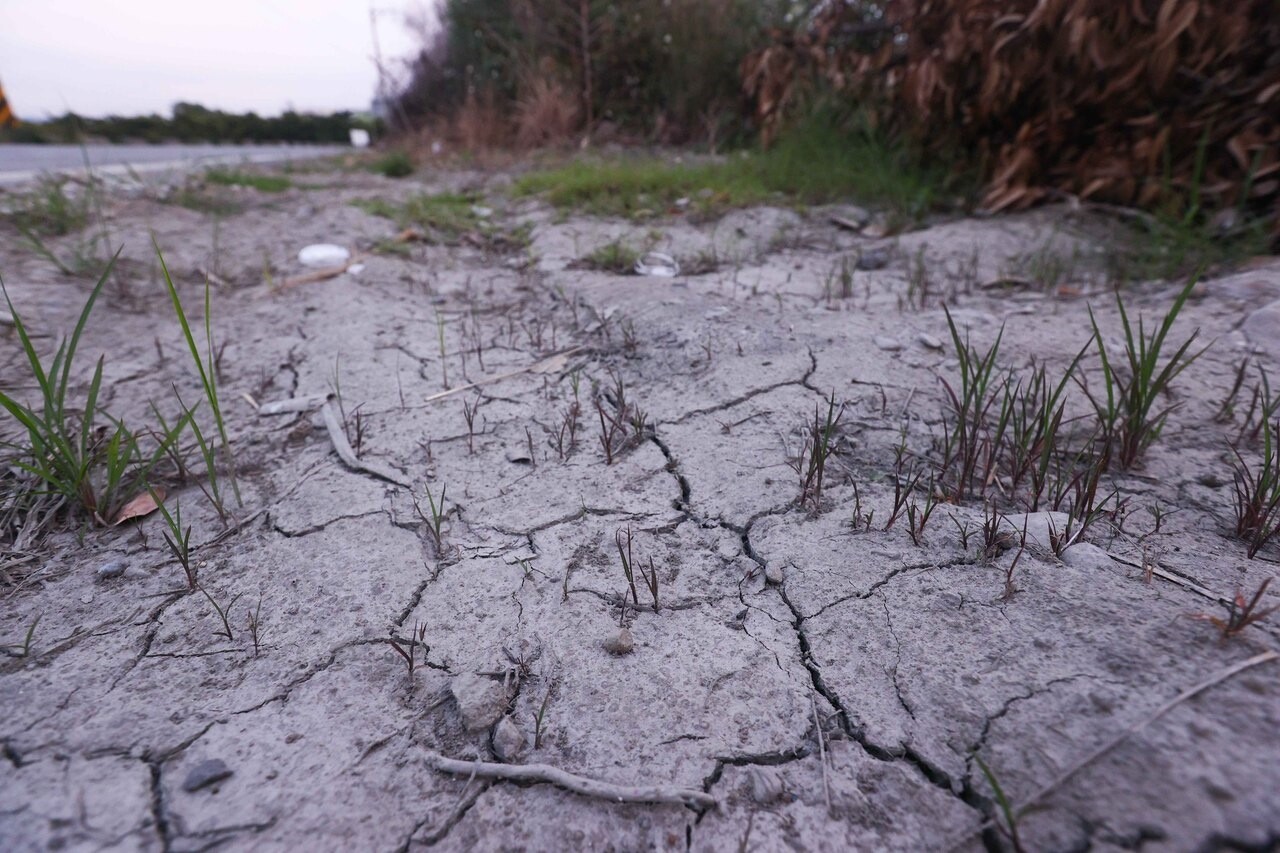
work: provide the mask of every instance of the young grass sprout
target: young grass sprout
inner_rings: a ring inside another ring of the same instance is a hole
[[[1158,399],[1167,392],[1172,381],[1206,350],[1191,353],[1190,349],[1200,333],[1198,328],[1161,364],[1161,358],[1170,331],[1197,280],[1193,277],[1178,295],[1158,327],[1149,333],[1140,316],[1135,329],[1117,291],[1116,300],[1124,334],[1124,362],[1119,362],[1109,356],[1101,329],[1090,307],[1089,314],[1102,368],[1105,398],[1095,397],[1084,382],[1079,382],[1097,413],[1101,432],[1112,458],[1125,470],[1131,468],[1145,451],[1159,437],[1172,406],[1155,412]]]
[[[835,403],[834,389],[827,401],[828,405],[825,417],[817,406],[811,421],[805,425],[801,450],[798,458],[790,465],[799,475],[800,492],[797,503],[802,507],[808,507],[813,514],[820,513],[827,461],[835,450],[835,434],[845,409],[843,402],[837,411]]]
[[[1261,458],[1256,465],[1250,465],[1237,447],[1231,447],[1235,457],[1232,461],[1233,470],[1234,504],[1236,519],[1236,535],[1248,544],[1248,557],[1253,559],[1262,547],[1280,531],[1280,455],[1276,446],[1280,438],[1280,419],[1274,425],[1266,424],[1263,429],[1263,444]]]
[[[1280,609],[1280,605],[1259,609],[1259,605],[1272,579],[1267,577],[1260,585],[1251,598],[1246,600],[1243,593],[1238,590],[1235,598],[1227,605],[1227,614],[1225,618],[1204,614],[1195,617],[1211,623],[1219,629],[1223,640],[1229,639],[1239,634],[1250,625],[1260,622],[1272,613]]]

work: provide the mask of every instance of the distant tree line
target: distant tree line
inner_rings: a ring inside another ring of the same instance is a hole
[[[113,143],[136,142],[156,144],[167,142],[198,143],[257,143],[280,142],[307,143],[347,143],[351,127],[363,127],[375,132],[380,129],[374,120],[359,117],[348,111],[322,115],[287,111],[277,117],[262,117],[252,112],[241,114],[212,110],[197,104],[179,102],[173,108],[171,119],[155,114],[145,116],[90,118],[71,113],[43,122],[25,122],[14,128],[0,131],[0,141],[38,143],[75,143],[87,140],[101,140]]]

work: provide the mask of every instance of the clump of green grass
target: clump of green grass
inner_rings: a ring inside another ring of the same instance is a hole
[[[63,236],[80,230],[88,224],[91,202],[88,192],[74,198],[65,191],[66,178],[43,177],[39,180],[32,191],[19,196],[4,216],[26,235],[33,234],[42,237],[52,237]]]
[[[736,153],[716,162],[685,164],[653,159],[630,159],[574,162],[561,168],[528,174],[514,184],[515,195],[543,195],[557,207],[580,209],[587,213],[640,219],[664,214],[684,198],[694,213],[708,215],[727,209],[772,201],[811,204],[850,198],[887,207],[897,218],[916,220],[937,203],[949,180],[943,169],[917,165],[903,148],[864,128],[848,129],[829,119],[817,118],[793,129],[768,149]]]
[[[401,150],[396,150],[387,153],[370,164],[371,171],[389,178],[397,178],[406,177],[412,174],[414,170],[413,161],[407,153]]]
[[[578,268],[606,271],[621,275],[631,274],[635,273],[635,265],[640,256],[640,252],[623,241],[619,239],[600,246],[587,255],[575,261],[574,266]]]
[[[14,463],[34,479],[39,489],[58,496],[81,509],[98,523],[106,526],[124,502],[141,490],[151,471],[169,451],[187,425],[186,417],[159,433],[151,430],[133,431],[123,421],[100,410],[98,401],[106,358],[100,356],[83,401],[73,399],[70,392],[77,350],[92,309],[114,266],[114,257],[95,285],[70,336],[61,342],[51,359],[46,362],[37,351],[22,318],[0,280],[0,284],[39,396],[32,407],[0,391],[0,407],[25,431],[28,443]],[[143,450],[144,439],[157,434],[156,446],[148,453]]]
[[[244,203],[225,197],[223,193],[203,191],[189,186],[184,186],[165,200],[190,210],[215,216],[231,216],[243,212],[245,208]]]
[[[284,191],[293,186],[292,180],[284,176],[260,174],[234,170],[218,169],[211,169],[205,175],[205,180],[209,183],[217,185],[250,187],[261,192],[276,193]]]
[[[64,275],[75,276],[88,275],[100,269],[104,259],[99,252],[101,236],[85,232],[95,205],[95,185],[91,177],[83,192],[71,194],[64,189],[69,179],[48,177],[40,179],[33,191],[20,195],[8,207],[2,217],[13,225],[26,239],[34,251],[54,265]],[[51,238],[65,237],[73,234],[80,235],[58,250],[47,242]]]
[[[1235,446],[1231,449],[1235,457],[1233,461],[1234,503],[1236,516],[1236,535],[1249,544],[1248,556],[1252,559],[1266,543],[1280,532],[1280,454],[1277,449],[1277,442],[1280,438],[1280,419],[1273,426],[1268,421],[1263,424],[1263,444],[1261,457],[1256,464],[1251,465]]]
[[[1132,467],[1145,450],[1158,438],[1172,406],[1155,412],[1156,401],[1164,395],[1172,381],[1205,351],[1189,352],[1199,333],[1198,328],[1161,364],[1161,358],[1168,334],[1197,280],[1193,277],[1179,294],[1157,328],[1149,334],[1140,316],[1136,328],[1131,323],[1118,292],[1116,297],[1125,339],[1123,363],[1109,358],[1103,337],[1090,307],[1089,314],[1103,372],[1105,399],[1095,396],[1081,383],[1096,412],[1106,454],[1112,454],[1123,470]]]
[[[353,202],[356,206],[373,215],[391,219],[401,228],[415,227],[423,230],[425,239],[437,243],[455,243],[465,234],[484,229],[485,223],[475,209],[479,200],[477,195],[463,193],[444,193],[433,195],[417,195],[400,204],[380,198],[370,199]]]

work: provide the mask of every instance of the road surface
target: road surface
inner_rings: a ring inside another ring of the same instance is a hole
[[[0,186],[24,183],[43,173],[83,173],[86,151],[94,172],[106,174],[123,174],[131,170],[141,173],[240,162],[265,163],[333,155],[348,150],[345,146],[282,145],[264,146],[232,145],[133,144],[121,145],[93,144],[83,148],[74,145],[0,144]]]

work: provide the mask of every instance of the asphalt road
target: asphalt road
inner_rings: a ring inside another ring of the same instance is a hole
[[[79,146],[68,145],[0,144],[0,185],[24,183],[43,173],[84,173],[86,151],[93,171],[108,174],[126,173],[131,170],[142,173],[240,162],[267,163],[335,155],[351,149],[341,146],[315,146],[293,145],[266,146],[165,144],[161,145],[114,145],[92,144],[83,149]]]

